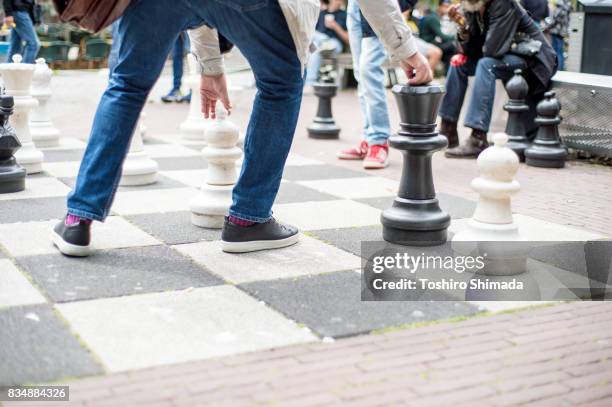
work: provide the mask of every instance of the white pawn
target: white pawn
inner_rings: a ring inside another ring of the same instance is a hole
[[[197,226],[209,228],[222,228],[224,217],[228,215],[229,208],[232,202],[232,190],[237,178],[236,161],[242,157],[242,151],[236,146],[239,136],[239,131],[238,127],[226,119],[227,114],[224,108],[219,104],[216,109],[216,119],[210,125],[205,133],[207,145],[201,152],[208,163],[206,178],[206,183],[202,186],[201,191],[190,203],[190,207],[192,214],[192,223]]]
[[[147,128],[144,122],[145,117],[146,119],[146,114],[143,109],[139,117],[139,120],[137,124],[137,131],[140,133],[142,140],[145,140],[147,135]]]
[[[511,207],[511,196],[517,193],[520,189],[519,183],[514,179],[519,167],[519,158],[516,153],[506,146],[508,135],[501,133],[496,133],[492,138],[494,145],[484,150],[477,159],[477,165],[481,175],[472,181],[471,186],[479,195],[474,215],[469,221],[465,229],[455,234],[453,238],[453,249],[469,247],[461,244],[454,245],[458,242],[478,242],[480,251],[488,253],[490,263],[487,270],[483,271],[487,274],[508,275],[524,272],[526,254],[523,246],[516,244],[490,243],[486,242],[505,242],[522,241],[518,226],[514,220]]]
[[[52,94],[51,86],[52,71],[45,62],[45,58],[39,58],[36,61],[31,90],[34,98],[38,100],[39,106],[32,110],[30,118],[30,126],[32,138],[36,146],[40,148],[55,147],[59,145],[60,131],[53,126],[48,109],[48,102]]]
[[[43,153],[37,149],[32,140],[29,124],[30,110],[38,106],[38,102],[30,94],[30,90],[35,66],[32,64],[21,63],[22,59],[21,55],[17,54],[12,57],[13,63],[4,63],[0,64],[0,72],[3,78],[6,94],[14,97],[14,113],[9,120],[14,128],[22,146],[15,154],[18,163],[30,174],[38,173],[42,171],[42,165],[44,158]]]
[[[128,154],[123,165],[123,170],[119,185],[124,186],[137,186],[151,184],[157,182],[158,163],[149,157],[144,148],[141,132],[139,126],[138,122],[133,134]]]
[[[203,142],[205,138],[204,134],[210,122],[205,119],[202,113],[202,108],[200,94],[200,82],[201,76],[198,71],[198,63],[196,57],[192,54],[188,54],[187,56],[190,73],[186,79],[186,83],[189,87],[191,91],[191,97],[188,115],[186,119],[180,126],[180,132],[184,140],[191,141]]]

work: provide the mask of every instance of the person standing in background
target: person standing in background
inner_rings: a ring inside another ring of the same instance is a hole
[[[313,41],[317,48],[321,48],[325,45],[333,48],[335,54],[340,54],[343,50],[345,45],[349,43],[349,39],[347,29],[347,12],[343,9],[344,5],[343,0],[329,0],[328,4],[321,3],[322,8],[319,16]],[[310,57],[307,69],[306,85],[313,85],[317,80],[321,61],[320,52],[315,52]]]
[[[572,10],[572,6],[570,0],[556,0],[555,4],[555,8],[551,17],[549,17],[544,20],[543,31],[551,35],[552,45],[558,57],[558,70],[565,70],[565,63],[564,52],[565,40],[569,34],[569,28],[570,14]]]
[[[3,0],[3,5],[5,14],[4,23],[11,31],[10,43],[8,53],[8,62],[12,61],[13,54],[22,54],[24,63],[34,63],[38,53],[40,45],[34,25],[40,23],[39,18],[40,18],[35,0]]]
[[[421,20],[419,26],[419,37],[425,41],[434,45],[441,49],[443,53],[442,61],[447,69],[451,58],[457,51],[456,40],[456,34],[448,34],[443,32],[441,26],[441,18],[448,13],[449,4],[449,0],[440,0],[437,12],[433,12],[427,8],[424,16]]]
[[[186,95],[181,94],[182,79],[184,71],[184,61],[185,53],[189,48],[189,39],[186,32],[182,32],[177,38],[173,48],[172,58],[173,62],[173,87],[167,95],[162,96],[161,100],[165,103],[178,102],[189,102],[191,97],[191,92]]]
[[[353,69],[355,78],[358,82],[358,95],[362,114],[364,118],[363,141],[356,147],[343,150],[337,153],[338,159],[351,160],[363,160],[363,169],[378,169],[388,167],[388,139],[390,135],[390,124],[387,105],[387,97],[385,89],[385,72],[382,65],[388,58],[383,45],[361,12],[357,0],[349,0],[347,9],[348,15],[347,23],[353,60]],[[402,0],[399,7],[402,11],[411,8],[414,4]],[[412,41],[416,48],[416,42]]]

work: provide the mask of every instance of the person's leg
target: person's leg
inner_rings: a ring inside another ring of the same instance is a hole
[[[564,40],[561,36],[553,34],[551,37],[552,37],[552,45],[554,49],[557,54],[558,62],[558,70],[564,70]]]
[[[443,120],[455,123],[458,121],[463,104],[468,84],[468,77],[474,75],[476,68],[476,62],[469,59],[463,66],[451,66],[448,71],[445,84],[446,92],[441,104],[439,111],[439,115]]]
[[[304,70],[296,52],[294,43],[280,6],[277,1],[257,1],[242,5],[243,2],[232,0],[217,0],[210,8],[210,15],[205,19],[226,38],[237,46],[249,62],[255,76],[257,90],[250,119],[246,132],[244,148],[245,155],[239,178],[233,190],[233,202],[229,211],[230,216],[243,220],[261,223],[268,221],[272,215],[271,208],[279,188],[285,162],[289,152],[297,123],[302,96]]]
[[[12,27],[11,31],[9,47],[8,52],[8,62],[12,62],[12,57],[16,54],[22,54],[23,50],[23,40],[20,35],[20,31],[17,27],[17,24],[15,24],[15,27]],[[14,12],[14,18],[17,19],[17,15],[21,12]]]
[[[180,91],[181,87],[184,67],[183,63],[184,59],[184,53],[185,43],[184,39],[186,35],[184,32],[179,34],[175,43],[173,51],[173,90]]]
[[[38,53],[40,45],[32,20],[28,12],[22,11],[18,11],[14,13],[14,19],[16,26],[12,31],[18,33],[19,40],[19,52],[21,52],[21,41],[25,41],[25,45],[23,48],[23,63],[34,63]],[[12,57],[12,53],[8,55]]]
[[[312,85],[317,82],[318,76],[318,72],[320,68],[321,59],[319,50],[310,55],[306,73],[306,85]],[[313,39],[313,43],[318,49],[325,41],[329,39],[328,36],[316,30]]]
[[[159,75],[173,42],[180,31],[186,29],[192,12],[182,1],[166,0],[155,2],[137,0],[132,3],[115,27],[116,35],[113,45],[116,57],[114,64],[111,68],[109,84],[100,101],[94,120],[86,151],[82,160],[75,188],[68,197],[68,213],[78,217],[102,221],[108,215],[121,174],[122,164],[128,149],[131,137],[146,97]]]
[[[497,79],[506,79],[510,77],[515,69],[525,67],[525,61],[520,57],[510,54],[506,54],[502,59],[498,59],[487,57],[481,58],[478,62],[476,69],[474,85],[469,107],[465,120],[465,126],[474,129],[480,130],[486,133],[489,129],[494,102],[496,82]]]
[[[368,121],[364,87],[360,85],[360,73],[359,62],[361,57],[362,41],[362,31],[360,10],[356,0],[349,0],[347,8],[347,27],[349,36],[349,40],[352,57],[354,77],[358,83],[358,95],[362,116],[364,119],[364,130],[363,134],[364,140],[370,125]]]
[[[390,132],[390,128],[385,87],[385,72],[382,65],[387,58],[383,45],[377,37],[367,37],[362,40],[362,47],[359,67],[360,71],[361,83],[364,89],[364,93],[366,104],[367,115],[370,126],[366,135],[366,140],[370,146],[375,145],[386,145]]]

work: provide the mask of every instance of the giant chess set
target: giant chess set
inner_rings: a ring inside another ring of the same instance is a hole
[[[606,239],[601,234],[512,213],[511,197],[521,193],[514,176],[520,169],[520,157],[510,148],[522,141],[520,128],[493,137],[491,145],[474,164],[480,173],[471,185],[479,195],[478,202],[435,191],[431,156],[445,147],[447,141],[436,132],[437,107],[445,89],[438,85],[418,87],[397,86],[394,90],[402,122],[390,143],[404,154],[404,169],[401,181],[329,164],[291,152],[273,211],[276,218],[300,228],[301,242],[286,249],[234,255],[220,251],[220,225],[230,203],[242,157],[238,133],[247,123],[234,123],[219,109],[216,120],[197,120],[192,106],[185,121],[176,125],[176,138],[160,137],[145,126],[146,115],[135,130],[120,186],[107,222],[93,225],[93,245],[96,251],[90,258],[76,259],[58,255],[49,238],[51,227],[65,215],[66,197],[75,182],[85,142],[65,137],[54,125],[46,107],[54,101],[48,85],[52,78],[43,60],[34,65],[22,64],[17,56],[13,64],[0,65],[5,91],[0,100],[0,324],[24,324],[21,333],[0,337],[0,361],[6,349],[21,349],[34,336],[38,342],[31,357],[48,364],[45,368],[20,368],[22,382],[49,381],[200,359],[225,354],[349,336],[397,325],[471,315],[482,311],[525,306],[521,303],[479,302],[457,298],[444,302],[361,302],[361,241],[387,241],[415,248],[469,240],[585,241]],[[526,162],[545,167],[560,167],[566,156],[558,144],[559,105],[550,92],[538,108],[540,129],[534,145],[523,149]],[[217,336],[207,336],[201,320],[186,314],[181,302],[189,302],[213,317]],[[532,261],[552,280],[568,273],[560,264]],[[521,110],[522,86],[518,77],[507,109],[510,115]],[[143,324],[137,333],[121,315],[129,308]],[[169,343],[180,344],[163,355],[152,351]],[[61,353],[71,355],[69,364],[59,363]]]

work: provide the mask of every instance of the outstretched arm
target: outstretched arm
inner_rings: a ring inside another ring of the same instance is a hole
[[[406,72],[409,79],[409,83],[414,85],[427,83],[431,81],[433,76],[427,60],[424,56],[417,51],[416,43],[413,37],[410,29],[404,21],[396,0],[357,0],[363,14],[393,60],[399,60],[401,66]]]

